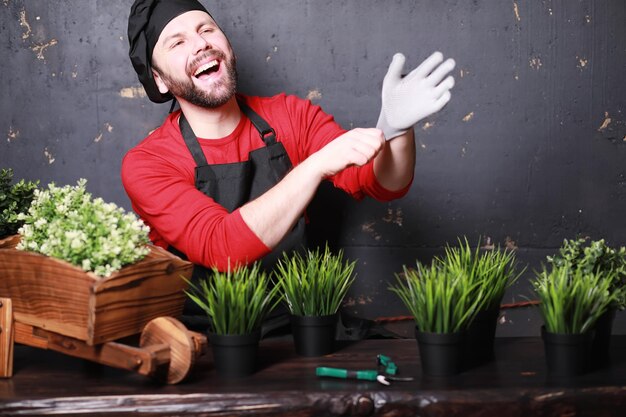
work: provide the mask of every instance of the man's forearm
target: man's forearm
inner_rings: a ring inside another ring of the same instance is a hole
[[[413,178],[415,165],[416,151],[414,135],[413,129],[409,129],[406,133],[394,138],[393,140],[387,141],[383,149],[376,157],[374,163],[374,173],[379,183],[385,188],[391,191],[397,191],[407,186]]]
[[[309,160],[305,160],[291,171],[277,184],[261,196],[241,207],[240,212],[243,219],[248,226],[266,246],[273,249],[291,229],[302,215],[305,209],[312,199],[322,179]]]
[[[243,219],[249,227],[267,247],[274,248],[292,228],[314,196],[317,189],[322,180],[331,176],[350,166],[362,166],[378,155],[385,146],[385,139],[381,131],[377,129],[362,129],[358,128],[349,131],[332,141],[298,165],[277,184],[261,196],[241,207],[240,212]]]

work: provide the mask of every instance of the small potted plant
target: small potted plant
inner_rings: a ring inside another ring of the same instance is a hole
[[[323,252],[318,248],[314,250],[307,250],[305,254],[298,253],[286,254],[279,260],[274,271],[277,279],[276,285],[280,290],[289,309],[296,352],[303,356],[322,356],[334,351],[336,328],[338,318],[337,314],[343,300],[355,278],[354,272],[355,262],[343,259],[343,251],[339,250],[336,254],[331,253],[327,243]]]
[[[548,263],[556,267],[567,267],[573,271],[579,269],[585,273],[599,272],[600,273],[615,272],[609,291],[615,294],[615,299],[604,314],[599,317],[594,327],[594,333],[592,347],[597,364],[602,365],[607,363],[610,357],[609,351],[613,322],[617,311],[626,309],[626,247],[613,248],[606,244],[605,240],[592,240],[587,237],[579,237],[575,239],[565,239],[558,253],[547,258]]]
[[[410,311],[415,321],[415,332],[420,354],[423,372],[428,375],[445,376],[457,374],[462,371],[463,351],[467,330],[478,311],[482,300],[473,296],[478,284],[471,283],[463,271],[452,271],[435,261],[428,267],[417,262],[417,269],[410,269],[403,265],[403,275],[396,274],[397,284],[389,289],[396,294]]]
[[[572,270],[568,265],[564,266],[554,266],[549,270],[543,269],[531,283],[540,301],[539,308],[544,321],[542,328],[542,337],[544,342],[548,372],[556,376],[571,376],[584,373],[589,357],[592,332],[596,322],[606,311],[619,294],[609,291],[616,272],[585,272],[579,268]]]
[[[227,377],[237,377],[249,375],[256,371],[256,358],[261,336],[261,325],[268,314],[280,301],[277,287],[270,288],[271,282],[267,273],[261,270],[259,261],[251,266],[238,266],[223,272],[213,269],[213,274],[197,284],[191,284],[187,294],[207,315],[209,319],[208,337],[213,351],[214,364],[218,373]]]
[[[514,252],[497,248],[482,251],[478,246],[473,251],[466,238],[462,242],[459,238],[459,247],[446,246],[444,256],[435,260],[450,272],[459,274],[463,273],[474,289],[470,298],[474,300],[481,300],[479,309],[468,330],[467,341],[467,363],[471,366],[493,359],[494,353],[494,342],[498,317],[500,312],[500,304],[507,288],[511,286],[521,275],[525,271],[525,267],[518,273]]]
[[[25,212],[30,205],[34,196],[34,192],[38,186],[38,182],[33,182],[22,180],[12,185],[13,173],[13,169],[2,169],[0,172],[0,248],[6,248],[13,247],[18,243],[19,239],[17,232],[24,222],[18,218],[19,213]]]
[[[100,198],[94,198],[86,189],[87,180],[80,179],[75,186],[56,186],[53,182],[44,189],[34,189],[32,203],[16,217],[22,224],[19,230],[20,241],[15,248],[0,250],[0,294],[12,298],[15,317],[30,323],[45,323],[46,330],[85,341],[90,345],[98,344],[139,333],[150,320],[163,316],[176,316],[182,313],[185,283],[179,279],[171,279],[191,272],[192,265],[160,248],[150,245],[147,226],[132,213]]]

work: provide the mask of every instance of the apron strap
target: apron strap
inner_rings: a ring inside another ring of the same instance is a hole
[[[276,134],[273,128],[260,116],[245,103],[241,100],[238,99],[238,103],[240,108],[244,114],[248,117],[256,129],[259,133],[261,138],[267,146],[274,144],[276,141]]]
[[[183,138],[189,150],[193,157],[197,167],[202,166],[208,165],[206,158],[197,140],[196,136],[188,122],[183,113],[181,112],[179,120],[179,124]]]
[[[241,110],[244,114],[250,120],[262,139],[266,146],[276,143],[276,134],[273,128],[260,116],[245,103],[241,100],[237,99],[238,103]],[[183,138],[198,167],[208,165],[206,158],[197,140],[196,136],[183,113],[181,112],[179,124]]]

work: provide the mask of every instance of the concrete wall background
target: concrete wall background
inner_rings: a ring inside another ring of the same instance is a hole
[[[456,59],[454,98],[443,111],[416,126],[418,160],[413,188],[406,198],[391,203],[355,202],[324,185],[310,208],[312,242],[328,241],[358,261],[358,280],[346,302],[353,313],[371,318],[407,314],[386,288],[403,265],[430,259],[447,242],[454,243],[459,236],[468,236],[470,241],[518,248],[519,262],[529,265],[528,274],[507,293],[505,303],[532,298],[527,281],[547,255],[554,253],[563,240],[580,233],[618,245],[626,245],[626,27],[626,3],[622,0],[515,0],[441,0],[437,1],[377,0],[237,0],[204,2],[231,40],[239,60],[240,92],[267,95],[285,92],[311,98],[346,127],[375,125],[378,113],[381,82],[392,54],[400,50],[412,69],[436,49]],[[132,0],[0,0],[0,167],[13,167],[16,177],[68,184],[84,176],[92,193],[130,209],[119,175],[120,161],[125,152],[160,124],[169,106],[152,104],[145,96],[127,57],[126,24]],[[498,335],[537,335],[541,321],[535,309],[506,309]],[[625,312],[617,316],[616,332],[626,333]]]

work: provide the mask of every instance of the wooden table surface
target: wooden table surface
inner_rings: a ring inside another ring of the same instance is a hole
[[[161,385],[143,376],[44,350],[16,345],[14,361],[14,377],[0,381],[0,415],[79,415],[94,414],[111,416],[132,414],[177,416],[187,415],[333,416],[337,415],[416,416],[626,416],[626,336],[613,336],[610,366],[565,381],[547,377],[542,342],[539,338],[500,338],[496,340],[496,360],[452,377],[428,377],[421,374],[417,345],[414,339],[377,339],[342,344],[334,354],[319,358],[297,357],[290,336],[262,340],[259,353],[259,371],[250,377],[227,379],[218,376],[213,368],[211,353],[201,358],[191,378],[177,385]],[[393,382],[390,387],[374,382],[315,377],[315,367],[323,365],[355,369],[370,369],[375,367],[375,358],[378,353],[390,356],[399,367],[399,375],[415,377],[413,382]]]

